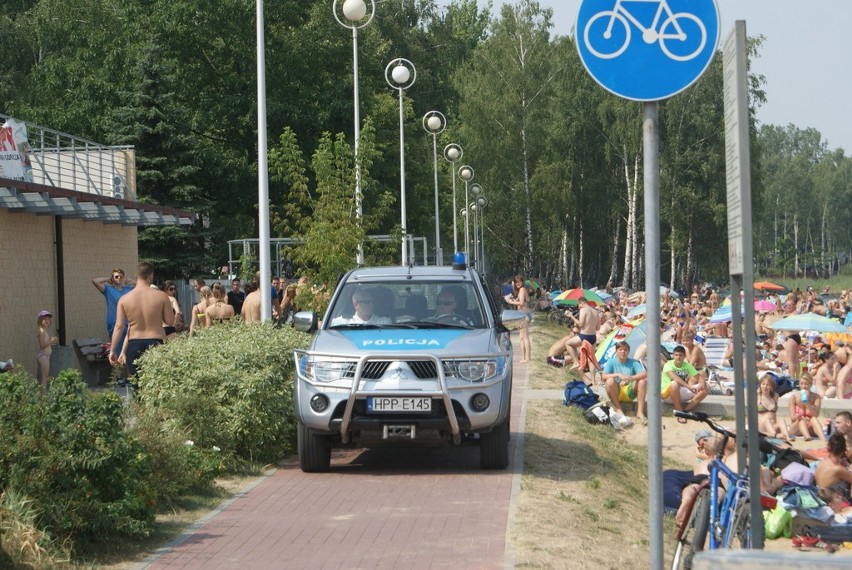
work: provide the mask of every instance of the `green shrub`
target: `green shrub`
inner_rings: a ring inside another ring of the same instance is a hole
[[[147,408],[144,413],[137,408],[134,426],[132,431],[151,457],[151,469],[148,475],[148,482],[157,492],[157,503],[161,510],[165,507],[173,507],[188,495],[203,494],[213,490],[215,477],[222,472],[224,465],[224,458],[220,448],[212,447],[205,449],[195,444],[174,430],[166,429],[162,415],[155,408]]]
[[[181,337],[149,351],[141,358],[139,375],[141,415],[155,412],[162,421],[161,428],[166,433],[193,441],[195,446],[207,450],[217,446],[228,456],[255,461],[275,460],[292,451],[295,438],[295,421],[292,398],[292,388],[294,365],[292,349],[306,347],[311,337],[288,327],[276,328],[270,323],[248,325],[238,321],[223,323],[201,331],[193,337]]]
[[[142,447],[125,432],[121,399],[114,393],[90,393],[77,370],[65,370],[51,383],[46,397],[41,397],[36,380],[25,374],[6,374],[0,386],[0,482],[3,489],[31,502],[33,512],[37,513],[37,526],[52,538],[80,543],[120,536],[142,537],[150,532],[154,518],[155,494],[146,481],[149,458]]]

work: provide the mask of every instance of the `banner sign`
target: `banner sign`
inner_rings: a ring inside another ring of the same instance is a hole
[[[30,145],[29,145],[25,123],[19,122],[9,118],[0,128],[0,177],[4,178],[33,182],[32,165],[29,156]]]

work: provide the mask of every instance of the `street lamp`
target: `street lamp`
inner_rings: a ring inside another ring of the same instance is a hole
[[[453,221],[454,253],[459,251],[458,246],[457,219],[456,183],[456,176],[455,163],[463,157],[463,149],[457,144],[451,143],[444,148],[444,158],[452,164],[452,201]]]
[[[476,197],[482,193],[482,189],[481,184],[475,183],[470,185],[469,190],[472,198],[474,204]],[[470,243],[466,242],[465,247],[473,249],[473,253],[475,254],[475,247],[476,234],[474,228],[473,240],[474,241]],[[475,221],[475,215],[474,217],[474,223]],[[470,251],[470,249],[467,250]]]
[[[483,274],[485,270],[484,237],[484,209],[488,203],[488,199],[483,195],[481,195],[475,199],[476,209],[479,219],[479,230],[480,234],[479,247],[479,251],[477,254],[477,259],[478,263],[477,267]],[[476,240],[476,231],[474,235]]]
[[[465,184],[465,221],[465,234],[464,251],[467,258],[467,249],[469,241],[469,226],[467,212],[467,205],[469,202],[469,183],[473,178],[475,173],[472,167],[465,165],[459,168],[458,174]]]
[[[401,212],[402,238],[402,265],[408,265],[407,238],[406,209],[405,165],[404,144],[404,107],[403,102],[404,90],[411,87],[416,82],[416,69],[410,61],[403,58],[398,58],[391,61],[385,69],[386,82],[393,88],[398,90],[399,96],[400,142],[400,156]]]
[[[437,111],[430,111],[423,116],[423,126],[426,131],[432,135],[433,141],[434,192],[435,208],[435,232],[436,254],[436,265],[443,265],[442,252],[440,237],[439,204],[438,168],[437,149],[437,135],[444,131],[447,123],[446,118],[443,114]]]
[[[333,14],[337,22],[342,26],[352,30],[353,44],[353,68],[354,130],[355,190],[356,218],[359,225],[362,217],[361,162],[359,153],[360,131],[360,112],[358,66],[358,30],[368,25],[373,19],[375,12],[375,3],[371,0],[369,7],[371,12],[367,15],[368,6],[364,0],[344,0],[341,8],[339,0],[333,0]],[[359,243],[356,261],[361,266],[364,262],[363,243]],[[341,12],[346,21],[341,19],[339,12]]]

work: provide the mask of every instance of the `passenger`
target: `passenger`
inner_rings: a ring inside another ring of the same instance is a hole
[[[437,297],[435,315],[431,320],[443,322],[453,322],[468,325],[470,324],[465,317],[464,312],[467,305],[467,300],[464,290],[456,286],[446,286],[442,288]]]

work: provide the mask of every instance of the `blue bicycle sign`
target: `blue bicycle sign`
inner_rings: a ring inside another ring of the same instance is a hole
[[[577,46],[582,61],[595,80],[608,90],[625,98],[643,101],[658,100],[672,96],[692,84],[703,72],[715,53],[719,35],[719,17],[715,0],[584,0],[581,5],[577,22]]]

